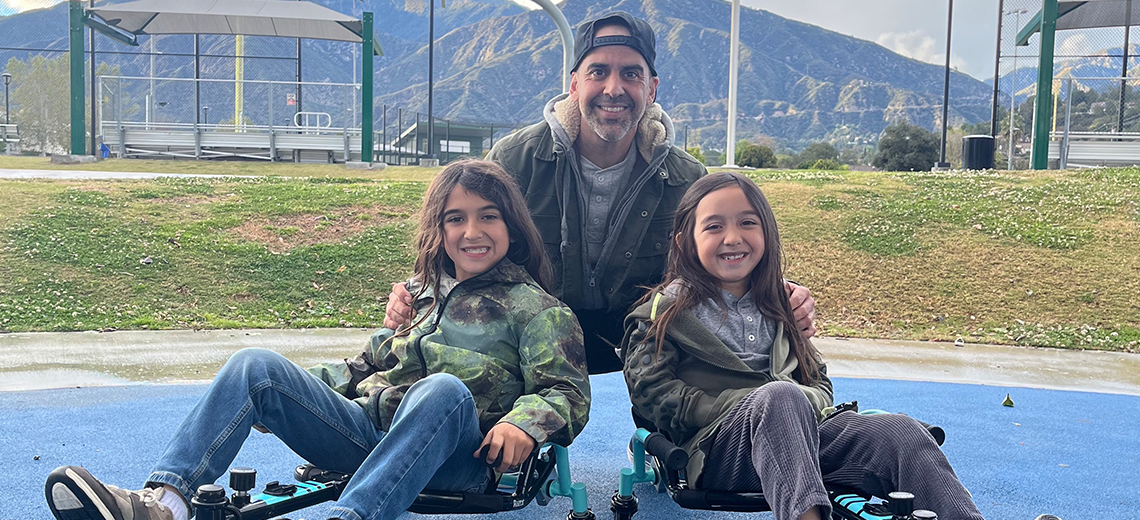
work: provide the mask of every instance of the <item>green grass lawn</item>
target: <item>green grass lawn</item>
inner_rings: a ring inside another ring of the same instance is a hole
[[[90,169],[198,173],[251,169],[250,175],[280,176],[216,179],[163,179],[143,181],[0,181],[0,331],[187,328],[379,326],[390,283],[407,277],[413,257],[408,244],[430,169],[391,168],[356,178],[340,166],[156,161],[107,161]],[[780,220],[788,276],[810,287],[818,302],[818,325],[824,335],[981,342],[1137,351],[1140,345],[1140,169],[1107,169],[1064,172],[964,172],[930,173],[763,171],[755,173]],[[12,166],[5,157],[0,168],[47,168],[42,165]]]

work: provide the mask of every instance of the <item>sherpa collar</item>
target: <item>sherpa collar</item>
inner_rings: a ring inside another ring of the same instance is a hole
[[[671,143],[673,131],[672,123],[666,114],[657,102],[647,107],[637,126],[635,140],[639,153],[647,163],[651,163],[657,146]],[[569,97],[569,94],[563,93],[551,101],[547,106],[557,122],[565,132],[569,141],[569,145],[573,145],[581,128],[581,113],[578,103]]]

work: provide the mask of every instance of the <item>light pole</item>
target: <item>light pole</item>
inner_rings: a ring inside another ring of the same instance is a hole
[[[427,132],[428,144],[426,157],[429,159],[434,159],[434,126],[433,103],[434,75],[434,6],[435,0],[428,0],[429,4],[429,42],[428,65],[428,87],[427,110],[428,127]],[[417,128],[417,141],[418,139],[418,126]]]
[[[948,101],[950,74],[952,17],[953,7],[953,0],[949,0],[948,5],[948,21],[945,64],[944,89],[942,112],[942,130],[940,159],[936,166],[940,168],[948,168],[949,164],[946,160],[946,143],[948,120]]]
[[[1122,49],[1122,67],[1119,102],[1117,133],[1123,133],[1125,114],[1125,91],[1129,67],[1129,58],[1130,30],[1132,14],[1132,0],[1127,0],[1126,5],[1126,11],[1124,27],[1124,43]]]
[[[0,77],[3,81],[5,94],[5,125],[10,124],[9,96],[9,86],[12,77],[10,73],[4,72]]]
[[[724,166],[728,168],[736,168],[735,159],[736,120],[739,49],[739,30],[740,0],[733,0],[731,10],[730,35],[729,80],[729,88],[727,104],[727,128],[725,162]]]
[[[1016,147],[1014,139],[1013,129],[1017,88],[1017,44],[1013,45],[1013,72],[1011,76],[1012,86],[1010,91],[1011,95],[1009,133],[1009,144],[1007,169],[1013,170],[1013,158]],[[1020,24],[1020,15],[1028,12],[1027,9],[1013,9],[1004,13],[1015,15],[1015,34],[1021,29]],[[995,76],[995,83],[998,81]]]
[[[995,66],[994,81],[992,99],[991,128],[991,137],[996,139],[999,125],[997,120],[998,100],[999,88],[998,81],[1000,73],[1001,44],[1002,40],[1002,31],[1003,27],[1002,20],[1002,14],[1004,10],[1004,0],[999,0],[997,35],[995,49]]]

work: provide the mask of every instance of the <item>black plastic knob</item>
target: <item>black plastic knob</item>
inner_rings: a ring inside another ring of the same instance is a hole
[[[912,493],[900,491],[888,493],[888,508],[894,518],[908,518],[914,510],[913,502],[915,497]]]
[[[213,505],[226,503],[226,494],[223,487],[213,484],[205,484],[198,487],[198,491],[193,500],[196,505]]]
[[[595,520],[596,518],[595,514],[593,513],[591,509],[587,508],[587,510],[583,513],[578,513],[572,510],[568,514],[567,520]]]
[[[230,476],[229,485],[231,489],[241,492],[247,492],[253,489],[256,484],[256,470],[249,468],[234,468],[230,470]]]

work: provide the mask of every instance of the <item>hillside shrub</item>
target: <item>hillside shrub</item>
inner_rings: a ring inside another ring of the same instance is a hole
[[[844,165],[842,165],[837,161],[833,159],[819,159],[810,165],[805,167],[803,166],[799,169],[807,169],[828,171],[831,170],[841,170],[846,169]]]

